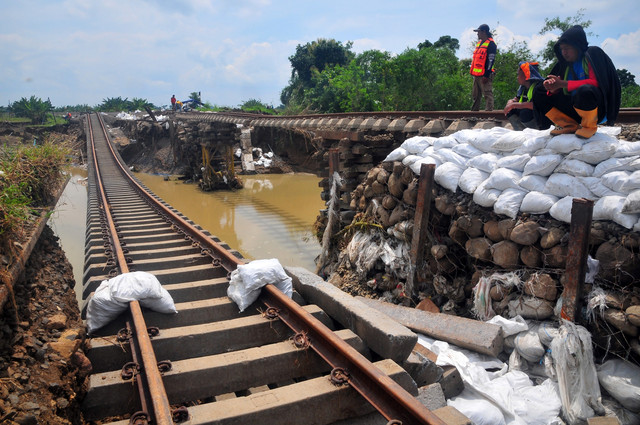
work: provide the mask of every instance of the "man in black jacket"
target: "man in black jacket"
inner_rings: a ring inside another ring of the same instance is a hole
[[[621,88],[617,72],[610,58],[600,47],[589,46],[582,26],[576,25],[564,32],[554,47],[554,51],[558,61],[545,81],[537,87],[533,94],[534,109],[538,118],[538,122],[544,122],[544,116],[557,126],[551,133],[552,135],[574,133],[581,138],[590,138],[597,130],[597,123],[612,125],[616,120],[620,106]]]

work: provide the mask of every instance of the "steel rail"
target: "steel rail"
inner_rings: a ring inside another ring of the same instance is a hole
[[[382,372],[366,358],[337,336],[327,327],[286,296],[273,285],[266,285],[264,289],[268,302],[277,306],[284,323],[297,333],[302,332],[313,336],[309,346],[334,368],[342,368],[349,373],[348,383],[378,410],[388,420],[401,420],[407,424],[445,425],[445,423],[425,407],[399,385]],[[235,256],[187,222],[153,197],[133,179],[123,165],[116,161],[121,171],[146,199],[172,218],[177,225],[186,227],[190,235],[197,239],[201,246],[209,250],[211,254],[221,256],[221,265],[230,273],[245,262]],[[109,143],[109,148],[115,157],[113,147]]]
[[[139,302],[134,300],[129,303],[129,307],[133,323],[133,332],[140,350],[140,354],[142,358],[142,371],[147,383],[147,387],[153,410],[154,423],[158,425],[173,425],[172,412],[155,355],[140,306]],[[96,155],[93,128],[91,124],[91,117],[87,116],[89,127],[94,170],[100,199],[108,224],[112,247],[116,257],[117,264],[121,273],[127,273],[129,269],[117,232],[116,227],[110,212],[110,207],[102,180]],[[108,134],[100,117],[97,115],[108,145],[110,146]],[[140,394],[141,400],[144,405],[144,394]]]
[[[462,119],[493,119],[499,121],[509,121],[502,110],[486,111],[477,111],[459,110],[457,111],[391,111],[369,112],[352,112],[321,114],[287,115],[277,115],[255,114],[243,112],[216,112],[215,114],[219,116],[225,116],[241,118],[253,120],[262,119],[288,120],[295,119],[308,119],[355,118],[359,117],[366,118],[387,118],[394,119],[398,118],[413,119],[443,119],[447,120]],[[616,124],[633,124],[640,123],[640,108],[621,108],[617,119]],[[185,114],[201,115],[204,117],[210,114],[202,114],[198,112],[192,111]]]

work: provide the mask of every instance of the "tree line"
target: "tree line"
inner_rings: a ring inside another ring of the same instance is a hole
[[[324,113],[368,111],[467,110],[471,105],[471,94],[473,81],[469,73],[471,59],[458,59],[454,53],[461,47],[457,39],[446,34],[433,43],[427,40],[396,55],[371,49],[358,54],[353,54],[351,42],[344,43],[331,39],[321,39],[297,46],[294,54],[289,57],[292,69],[289,84],[282,90],[281,100],[287,114],[310,112]],[[503,108],[508,100],[514,97],[518,87],[516,74],[519,61],[538,61],[542,75],[548,74],[556,59],[553,50],[554,41],[550,41],[537,58],[525,42],[516,42],[508,46],[498,46],[498,52],[494,66],[496,70],[493,86],[496,108]],[[640,87],[635,81],[635,76],[625,69],[618,69],[622,90],[622,107],[640,107]],[[540,35],[556,30],[563,32],[577,23],[587,29],[592,22],[584,19],[584,10],[580,9],[575,17],[546,19]]]

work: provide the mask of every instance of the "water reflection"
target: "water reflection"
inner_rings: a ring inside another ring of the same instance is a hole
[[[201,192],[197,186],[176,181],[165,181],[163,176],[137,173],[136,177],[155,193],[199,225],[224,241],[250,259],[267,258],[278,258],[283,265],[300,266],[315,270],[314,258],[319,254],[320,248],[311,231],[311,227],[324,203],[320,198],[319,178],[308,174],[298,174],[242,176],[246,188],[236,191]]]

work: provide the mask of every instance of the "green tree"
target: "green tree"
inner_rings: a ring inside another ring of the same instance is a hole
[[[575,25],[579,25],[586,29],[591,26],[591,20],[584,20],[585,9],[581,8],[576,12],[576,16],[572,17],[568,17],[561,20],[558,16],[551,19],[545,17],[545,24],[539,33],[541,35],[558,30],[562,33]],[[553,50],[556,40],[550,40],[543,51],[542,58],[546,65],[555,62],[556,58],[554,50]],[[593,36],[593,32],[586,32],[587,36]]]
[[[106,112],[112,112],[127,111],[131,110],[131,101],[128,100],[128,98],[123,99],[119,96],[120,97],[109,98],[103,99],[102,103],[96,107],[96,110]]]
[[[300,102],[304,96],[304,91],[312,87],[312,78],[315,72],[322,72],[325,68],[335,66],[343,66],[349,63],[354,57],[354,53],[351,51],[352,43],[348,41],[345,45],[333,39],[319,39],[304,45],[297,45],[295,54],[289,57],[292,68],[292,72],[290,82],[288,86],[284,88],[281,94],[281,100],[284,105],[294,102]]]
[[[418,50],[422,50],[431,47],[440,48],[442,47],[447,48],[455,52],[460,48],[459,40],[448,35],[440,37],[435,43],[431,43],[428,39],[423,42],[418,44]]]
[[[623,88],[631,86],[637,86],[637,83],[635,81],[635,76],[625,69],[616,69],[622,88]]]
[[[16,116],[21,117],[29,118],[33,124],[42,124],[45,120],[47,112],[53,109],[52,105],[49,99],[45,101],[32,95],[29,99],[24,97],[10,105],[10,109]]]
[[[146,106],[147,107],[151,109],[155,109],[155,105],[154,104],[146,100],[148,99],[136,98],[134,97],[129,103],[128,105],[130,110],[144,110]]]
[[[506,105],[507,101],[515,96],[519,85],[517,81],[517,74],[518,66],[521,61],[533,61],[536,59],[525,42],[516,42],[506,48],[501,50],[497,56],[494,66],[496,70],[493,83],[495,108],[502,108]]]
[[[199,92],[191,92],[189,96],[189,98],[194,100],[199,103],[202,103],[201,97],[201,93]]]
[[[640,85],[630,85],[622,88],[621,99],[621,107],[629,108],[633,107],[634,108],[640,107]]]

